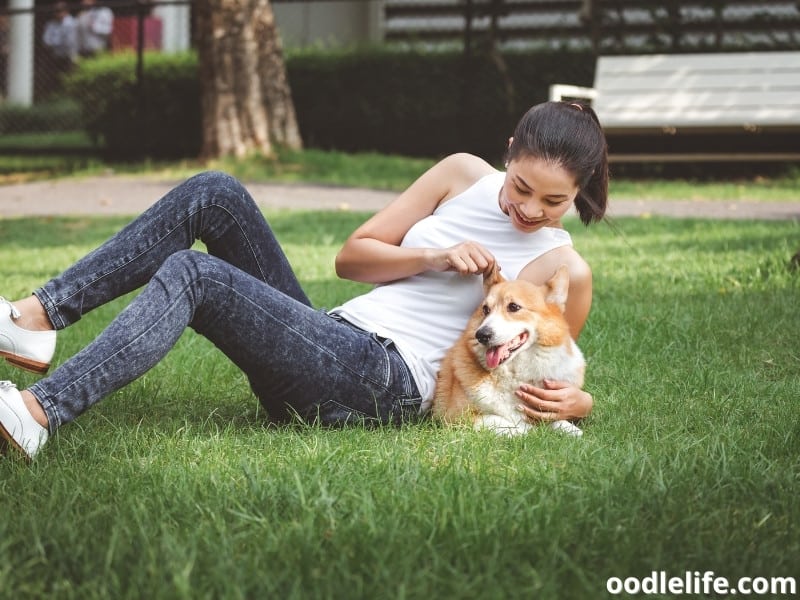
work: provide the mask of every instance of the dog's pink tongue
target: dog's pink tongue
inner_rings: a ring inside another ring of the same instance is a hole
[[[493,369],[497,367],[501,363],[504,358],[504,350],[505,346],[493,346],[486,351],[486,362],[488,368]]]

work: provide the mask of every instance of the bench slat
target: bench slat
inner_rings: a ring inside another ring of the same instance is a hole
[[[598,74],[618,72],[627,73],[660,71],[672,73],[681,68],[701,71],[710,70],[718,70],[738,72],[766,69],[783,69],[794,70],[800,67],[800,53],[793,51],[784,52],[756,52],[705,54],[663,54],[628,56],[601,56],[598,60]]]
[[[728,127],[800,127],[800,52],[763,52],[756,53],[694,54],[599,57],[595,82],[596,98],[593,105],[607,130],[645,128],[670,129]]]
[[[655,94],[643,94],[633,99],[606,99],[597,110],[604,127],[645,127],[674,128],[707,125],[749,128],[759,127],[800,126],[800,105],[777,102],[760,102],[762,95],[757,93],[739,94],[736,98],[714,97],[710,103],[705,94],[695,93],[674,94],[669,100]],[[798,98],[797,94],[782,93],[788,98]],[[770,100],[777,99],[778,94],[771,94]]]
[[[792,76],[773,76],[761,73],[757,76],[749,77],[734,74],[722,76],[714,74],[695,74],[679,78],[667,77],[658,77],[628,76],[624,78],[605,81],[602,87],[603,93],[611,95],[626,93],[633,94],[644,91],[660,91],[667,94],[676,91],[676,86],[682,90],[712,90],[717,92],[732,91],[746,91],[751,90],[763,93],[768,93],[774,90],[800,92],[800,80]]]

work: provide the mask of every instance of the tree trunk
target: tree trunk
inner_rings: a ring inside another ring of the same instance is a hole
[[[232,155],[242,157],[254,152],[272,155],[275,143],[298,150],[302,145],[293,105],[278,32],[269,0],[200,0],[197,4],[197,24],[203,119],[203,158],[213,158]]]

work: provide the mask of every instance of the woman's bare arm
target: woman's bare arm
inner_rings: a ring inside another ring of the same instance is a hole
[[[354,231],[346,241],[336,258],[336,272],[342,278],[371,283],[383,283],[403,278],[429,270],[443,271],[452,269],[462,272],[480,273],[493,263],[492,255],[478,244],[468,242],[446,249],[400,247],[403,237],[414,224],[431,215],[440,204],[465,190],[482,176],[493,171],[492,167],[480,158],[466,154],[455,154],[444,159],[429,169],[396,199]]]
[[[592,301],[592,275],[590,267],[580,255],[569,245],[548,252],[526,266],[519,277],[541,285],[550,279],[561,264],[567,265],[570,277],[569,289],[564,313],[573,339],[577,339],[588,317]],[[593,398],[591,394],[573,384],[557,381],[546,381],[539,387],[524,383],[518,388],[516,393],[520,403],[520,410],[532,421],[566,420],[586,417],[591,413],[593,406]]]

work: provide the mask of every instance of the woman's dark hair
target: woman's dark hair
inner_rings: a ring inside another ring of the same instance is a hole
[[[534,106],[526,112],[517,125],[513,139],[506,154],[506,162],[527,157],[535,157],[559,165],[574,176],[579,188],[575,206],[582,222],[586,225],[602,219],[606,211],[608,200],[608,156],[606,140],[595,111],[587,105],[564,102],[546,102]]]

